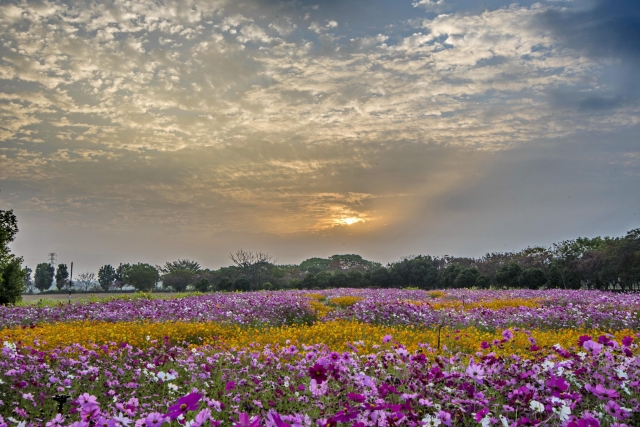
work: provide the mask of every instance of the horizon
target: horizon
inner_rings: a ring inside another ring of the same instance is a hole
[[[465,0],[393,0],[311,1],[247,0],[111,1],[75,0],[15,1],[0,4],[0,210],[15,210],[20,231],[10,248],[33,269],[52,252],[77,272],[96,271],[101,265],[142,262],[157,265],[180,258],[192,259],[211,269],[229,265],[229,254],[239,249],[267,252],[283,265],[335,254],[356,254],[384,265],[410,255],[478,257],[491,252],[511,252],[580,237],[619,237],[640,225],[640,3],[629,0],[498,0],[487,5]]]

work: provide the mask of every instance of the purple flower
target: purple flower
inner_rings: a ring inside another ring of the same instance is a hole
[[[392,335],[385,335],[382,340],[383,343],[387,343],[392,340]]]
[[[168,412],[164,415],[171,420],[175,419],[189,411],[193,411],[198,409],[200,400],[202,399],[202,395],[197,393],[191,393],[178,399],[177,403],[168,408]]]
[[[511,340],[512,340],[514,336],[513,333],[510,329],[507,329],[502,332],[503,339],[504,338],[507,342]]]
[[[555,389],[561,392],[565,392],[569,387],[569,384],[562,377],[550,376],[552,377],[546,380],[546,385],[550,388]]]
[[[228,382],[227,382],[225,387],[226,391],[231,391],[235,389],[236,387],[236,383],[234,381],[230,381]]]
[[[158,427],[162,425],[166,420],[165,416],[157,412],[153,412],[155,413],[151,413],[147,416],[146,421],[147,426],[154,427]]]
[[[240,413],[238,417],[238,421],[233,423],[233,427],[258,427],[261,425],[260,421],[260,417],[256,416],[252,418],[251,419],[247,413]]]
[[[365,396],[361,395],[362,394],[348,393],[347,396],[348,399],[358,403],[362,403],[363,402],[366,400]]]
[[[593,340],[592,339],[592,337],[588,335],[582,335],[584,336],[580,336],[578,340],[578,345],[579,347],[583,347],[583,344],[587,341]]]
[[[482,418],[489,413],[489,409],[486,407],[479,411],[475,414],[475,418],[476,422],[481,422]]]
[[[583,343],[583,347],[587,350],[591,351],[594,356],[597,355],[601,351],[602,347],[601,345],[597,343],[592,340],[588,340]]]
[[[622,340],[622,343],[624,347],[629,347],[633,342],[633,338],[629,336],[624,336]]]
[[[313,379],[319,384],[321,384],[327,380],[327,371],[325,367],[317,363],[313,365],[313,366],[309,368],[308,373],[309,371],[309,376]]]
[[[475,364],[471,364],[467,367],[466,372],[466,374],[475,379],[478,383],[482,383],[483,379],[484,379],[485,373],[484,369],[479,365]]]
[[[481,346],[482,349],[489,349],[491,347],[490,344],[485,341],[482,341],[480,346]]]
[[[283,421],[280,416],[277,412],[271,409],[267,414],[267,420],[268,424],[271,424],[271,427],[291,427],[291,424],[289,424]]]

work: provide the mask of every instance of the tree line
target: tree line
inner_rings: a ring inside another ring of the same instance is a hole
[[[640,290],[640,229],[634,229],[622,237],[584,238],[564,241],[548,247],[530,247],[518,252],[489,253],[479,258],[419,255],[406,257],[386,265],[366,260],[356,254],[336,255],[326,258],[310,258],[299,264],[278,265],[269,254],[240,250],[230,255],[232,265],[214,270],[203,268],[196,261],[181,259],[158,266],[142,263],[133,264],[105,265],[99,269],[97,276],[92,273],[82,273],[74,283],[74,287],[81,291],[97,290],[109,291],[120,290],[128,286],[140,291],[163,290],[182,292],[193,290],[202,292],[274,290],[281,289],[317,289],[351,287],[442,289],[457,288],[515,288],[538,289],[543,288],[612,290],[627,291]],[[65,264],[59,265],[56,272],[50,264],[42,263],[36,269],[34,286],[42,291],[48,289],[54,279],[58,289],[64,289],[68,282],[68,274]]]

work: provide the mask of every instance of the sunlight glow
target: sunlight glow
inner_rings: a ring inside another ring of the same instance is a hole
[[[356,217],[349,217],[347,218],[342,218],[337,220],[336,222],[339,224],[346,225],[351,225],[360,222],[364,222],[364,219]]]

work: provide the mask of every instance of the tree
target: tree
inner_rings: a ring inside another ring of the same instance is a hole
[[[441,273],[439,278],[440,286],[445,289],[452,288],[455,286],[455,281],[458,275],[458,274],[465,268],[461,266],[456,264],[450,264]]]
[[[163,283],[163,287],[172,289],[178,292],[185,292],[190,285],[194,284],[197,278],[197,274],[200,270],[200,264],[195,261],[182,259],[172,262],[167,262],[164,266],[159,268],[163,274],[162,279]]]
[[[437,286],[438,272],[431,257],[420,255],[416,257],[405,257],[402,261],[390,264],[390,273],[395,287],[416,287],[422,289],[433,289]]]
[[[483,275],[479,275],[476,279],[476,284],[474,285],[478,288],[482,289],[486,289],[490,287],[490,280],[488,276]]]
[[[303,280],[295,278],[289,281],[288,286],[292,289],[302,289],[304,288],[303,284]]]
[[[198,281],[194,284],[195,289],[199,292],[205,293],[210,291],[211,284],[207,278],[203,278]]]
[[[331,283],[332,277],[331,273],[330,273],[326,271],[321,271],[321,272],[315,275],[316,286],[321,289],[327,289],[331,287]]]
[[[253,291],[253,286],[257,280],[258,287],[260,284],[260,279],[268,267],[268,265],[272,263],[273,257],[267,253],[246,251],[240,249],[234,254],[230,254],[230,258],[237,267],[242,270],[243,275],[249,280],[249,291]]]
[[[37,265],[35,274],[34,278],[36,287],[39,291],[44,292],[50,288],[55,274],[55,268],[51,265],[47,263],[41,263]]]
[[[152,291],[159,279],[159,272],[154,266],[144,263],[136,263],[138,264],[128,265],[124,268],[122,273],[125,284],[133,287],[137,290],[143,292]]]
[[[317,283],[315,275],[312,273],[307,273],[307,274],[302,281],[302,288],[305,289],[313,289],[317,287]]]
[[[495,280],[498,285],[505,287],[511,288],[515,288],[519,286],[519,279],[522,272],[522,268],[515,262],[512,261],[500,268],[500,270],[496,273]]]
[[[233,288],[236,290],[245,292],[250,290],[251,288],[251,284],[250,280],[246,277],[243,276],[238,278],[233,282]]]
[[[14,239],[18,232],[17,219],[12,210],[6,211],[0,210],[0,304],[4,305],[9,304],[14,304],[20,301],[22,293],[24,290],[25,271],[21,265],[23,259],[12,254],[8,246]]]
[[[24,288],[27,293],[32,294],[36,288],[35,289],[35,284],[31,277],[32,271],[32,269],[27,266],[25,266],[24,271]]]
[[[346,287],[356,288],[360,288],[364,287],[364,276],[360,271],[356,270],[352,270],[347,273],[347,283]]]
[[[330,288],[344,288],[349,286],[349,280],[347,275],[340,270],[336,270],[331,277],[330,284]],[[359,273],[361,277],[362,275],[360,272],[356,270],[351,271]]]
[[[125,286],[124,273],[130,266],[128,263],[123,265],[121,262],[116,270],[116,276],[115,280],[113,284],[114,287],[121,288]]]
[[[454,281],[454,288],[470,288],[474,287],[479,276],[479,271],[475,268],[464,268],[464,266],[456,277]]]
[[[529,268],[523,270],[520,276],[519,281],[520,287],[524,288],[533,289],[538,289],[544,285],[547,281],[547,278],[542,270],[538,268]]]
[[[66,264],[59,264],[55,276],[56,282],[56,286],[59,291],[62,291],[68,284],[69,273]]]
[[[217,284],[218,290],[230,292],[234,290],[233,283],[233,281],[227,277],[223,277]]]
[[[90,272],[85,272],[80,274],[79,274],[77,278],[74,283],[79,289],[86,293],[89,290],[96,285],[96,277],[94,273]]]
[[[390,287],[392,283],[391,280],[391,276],[387,268],[384,267],[380,267],[370,272],[370,282],[373,287],[382,288],[386,288]]]
[[[105,291],[109,291],[113,285],[118,276],[115,269],[110,265],[105,265],[99,268],[98,275],[98,282],[101,288]]]

